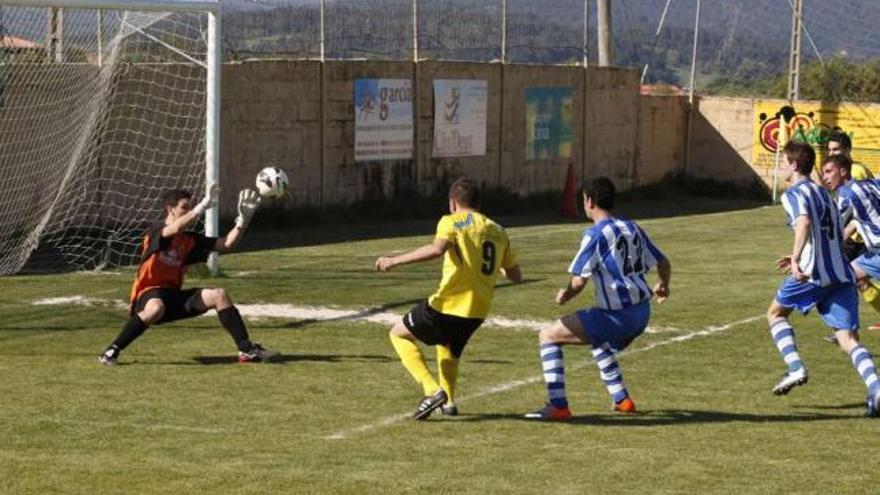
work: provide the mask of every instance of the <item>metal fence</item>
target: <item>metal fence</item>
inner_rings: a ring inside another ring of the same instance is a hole
[[[695,73],[695,88],[702,93],[787,97],[793,18],[801,3],[800,76],[805,98],[865,101],[880,101],[880,36],[876,35],[880,14],[877,0],[611,0],[612,65],[639,69],[643,74],[643,82],[681,87],[689,85],[691,70]],[[226,60],[277,58],[334,60],[434,60],[569,65],[587,65],[597,63],[597,0],[224,0],[223,44]],[[50,45],[46,21],[20,25],[5,19],[0,5],[0,48],[8,49],[29,43]],[[696,58],[691,57],[696,37]]]
[[[224,0],[224,43],[227,59],[257,58],[407,60],[447,60],[565,65],[596,64],[596,0]],[[640,69],[645,83],[687,86],[691,69],[697,6],[701,2],[695,72],[697,89],[703,92],[784,97],[791,53],[792,18],[797,0],[612,0],[613,65]],[[863,79],[880,72],[880,37],[876,36],[880,13],[876,0],[803,0],[801,58],[802,78],[834,78],[855,67],[868,72]],[[839,99],[880,100],[880,86],[872,96],[870,81],[857,88],[842,84],[833,89]],[[828,67],[840,67],[829,75]]]

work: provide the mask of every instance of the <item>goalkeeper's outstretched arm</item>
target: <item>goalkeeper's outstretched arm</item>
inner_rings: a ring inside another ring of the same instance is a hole
[[[242,237],[246,229],[242,227],[239,227],[236,223],[225,236],[218,238],[214,246],[214,251],[221,253],[225,253],[231,251],[235,248]]]
[[[242,237],[250,221],[258,208],[260,204],[260,197],[255,191],[248,189],[240,191],[237,209],[238,213],[233,227],[224,237],[218,238],[214,246],[216,252],[222,253],[231,251],[238,243]]]

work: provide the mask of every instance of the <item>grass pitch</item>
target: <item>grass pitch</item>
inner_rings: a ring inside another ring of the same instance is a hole
[[[5,277],[0,282],[0,372],[1,376],[0,491],[7,493],[653,493],[870,493],[876,490],[880,460],[873,446],[880,433],[880,421],[862,419],[864,388],[846,356],[821,340],[826,331],[816,316],[793,317],[803,358],[812,373],[810,383],[781,398],[769,392],[785,368],[761,318],[783,276],[774,272],[773,259],[790,249],[791,234],[785,227],[781,208],[741,204],[736,211],[697,213],[728,208],[730,203],[687,198],[680,201],[640,203],[629,209],[673,263],[672,297],[653,309],[651,328],[620,359],[627,385],[642,413],[627,417],[611,414],[607,395],[585,348],[565,348],[568,390],[575,420],[564,424],[526,422],[521,415],[542,405],[545,397],[534,329],[482,327],[466,350],[460,373],[458,418],[406,419],[421,394],[394,356],[384,325],[348,318],[324,321],[283,317],[250,320],[251,336],[286,355],[282,365],[237,365],[231,341],[213,315],[151,329],[122,355],[121,367],[100,368],[95,357],[118,332],[127,314],[117,303],[127,298],[133,272]],[[372,269],[377,255],[416,247],[432,237],[434,222],[409,223],[400,230],[419,235],[393,236],[394,225],[359,231],[364,240],[246,252],[223,257],[224,278],[189,277],[188,286],[223,285],[239,304],[270,303],[388,311],[401,314],[432,291],[439,279],[440,262],[402,267],[386,275]],[[545,322],[592,302],[592,288],[563,308],[552,303],[585,225],[509,218],[509,230],[528,283],[498,288],[492,315]],[[299,231],[251,236],[250,246],[293,244]],[[35,300],[87,296],[89,304],[34,305]],[[880,335],[864,330],[862,342],[880,356]],[[880,318],[864,306],[863,325]]]

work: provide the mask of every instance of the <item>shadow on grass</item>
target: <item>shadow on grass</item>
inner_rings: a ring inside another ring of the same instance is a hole
[[[861,419],[861,417],[851,414],[802,413],[777,415],[696,410],[658,410],[656,411],[644,411],[636,415],[595,415],[575,416],[563,423],[579,425],[633,427],[698,424],[745,422],[748,423],[773,423],[804,422]],[[463,421],[520,421],[540,423],[555,423],[552,421],[544,421],[526,418],[520,414],[462,414],[458,420]],[[855,408],[860,405],[841,406],[840,409]]]
[[[841,410],[848,409],[865,408],[865,402],[859,402],[855,403],[832,405],[796,405],[792,406],[793,408],[804,409],[833,410]]]
[[[305,362],[347,363],[354,362],[387,363],[397,362],[398,358],[385,355],[359,354],[284,354],[270,362],[252,364],[253,366]],[[222,356],[194,356],[191,361],[138,362],[140,361],[122,362],[118,366],[125,366],[133,364],[166,365],[239,365],[238,357],[234,355],[224,355]],[[468,364],[512,364],[512,361],[487,359],[468,360]],[[426,360],[430,362],[431,358]]]
[[[256,363],[256,365],[265,364],[269,365],[274,364],[279,364],[294,363],[303,361],[316,362],[328,362],[332,363],[341,362],[391,362],[393,358],[383,355],[359,354],[284,354],[270,362],[264,363]],[[197,356],[192,358],[194,362],[189,362],[161,363],[164,364],[181,364],[218,365],[239,364],[238,357],[233,355],[227,355],[223,356]]]
[[[448,213],[446,195],[433,197],[400,199],[387,203],[349,205],[336,212],[321,212],[315,209],[293,210],[269,208],[257,215],[252,227],[236,250],[241,252],[271,249],[423,235],[427,241],[433,233],[439,218]],[[768,200],[759,194],[734,190],[724,185],[702,182],[672,180],[627,191],[620,195],[616,213],[624,217],[639,220],[752,209],[768,205]],[[583,211],[574,219],[562,217],[555,209],[560,200],[558,193],[531,198],[496,192],[484,197],[484,213],[507,228],[558,224],[567,225],[587,223]]]

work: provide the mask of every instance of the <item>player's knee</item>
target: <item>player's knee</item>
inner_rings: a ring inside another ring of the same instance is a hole
[[[164,303],[159,299],[150,299],[145,305],[143,309],[138,314],[139,318],[147,325],[151,324],[158,320],[163,316],[165,309]]]
[[[539,333],[539,341],[542,343],[555,343],[563,340],[560,330],[560,326],[556,324],[552,324],[541,329]]]
[[[401,338],[412,339],[412,334],[401,321],[392,327],[389,331],[389,338]]]
[[[216,288],[212,290],[215,292],[215,298],[218,306],[228,306],[232,304],[231,299],[227,292],[225,288]]]
[[[777,320],[786,316],[784,309],[776,304],[771,304],[766,313],[766,318],[769,324],[773,324]]]
[[[858,345],[858,338],[856,332],[843,332],[839,331],[836,332],[837,340],[838,345],[841,351],[848,354]]]
[[[201,298],[207,309],[222,309],[231,305],[231,302],[229,297],[224,288],[211,288],[209,289],[202,289],[201,294]]]

